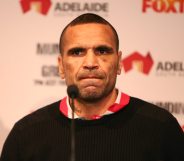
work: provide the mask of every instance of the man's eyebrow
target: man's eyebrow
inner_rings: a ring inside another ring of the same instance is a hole
[[[96,45],[98,46],[94,46],[93,49],[96,50],[103,50],[101,49],[106,50],[109,52],[113,52],[114,51],[113,47],[106,45]],[[68,50],[67,53],[72,53],[76,51],[82,51],[86,50],[86,48],[81,46],[76,46],[78,47],[73,47]]]
[[[83,47],[74,47],[70,48],[67,52],[67,53],[71,53],[78,50],[82,51],[86,49]]]
[[[97,46],[94,48],[98,50],[99,49],[104,49],[109,51],[113,51],[114,50],[113,47],[106,45],[100,45],[98,46]]]

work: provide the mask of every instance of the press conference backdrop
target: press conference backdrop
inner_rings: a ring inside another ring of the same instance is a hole
[[[184,0],[99,0],[97,1],[91,0],[5,0],[1,0],[0,11],[0,83],[0,153],[5,139],[15,122],[24,116],[43,106],[58,100],[66,95],[66,86],[63,80],[59,78],[57,65],[58,49],[58,43],[61,32],[65,25],[78,15],[87,12],[92,12],[100,15],[111,22],[117,30],[120,40],[120,48],[123,54],[122,61],[122,74],[118,76],[117,87],[125,93],[140,98],[158,105],[170,111],[178,120],[181,126],[184,126]]]

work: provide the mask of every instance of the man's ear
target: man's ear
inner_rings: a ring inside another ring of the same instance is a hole
[[[120,75],[121,73],[122,65],[121,61],[122,53],[120,50],[118,53],[118,65],[117,74]]]
[[[62,79],[65,79],[65,74],[63,66],[63,59],[62,61],[63,57],[62,58],[61,53],[58,57],[58,62],[59,74]]]

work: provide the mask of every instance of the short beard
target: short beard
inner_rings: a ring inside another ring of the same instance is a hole
[[[86,92],[79,91],[79,95],[78,99],[84,102],[90,103],[94,103],[98,102],[109,95],[113,90],[115,86],[115,84],[113,85],[109,88],[105,88],[101,91],[97,92],[98,91]]]

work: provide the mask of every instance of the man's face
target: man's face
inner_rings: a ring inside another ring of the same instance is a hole
[[[60,55],[58,59],[61,78],[65,79],[67,86],[74,84],[79,88],[79,99],[90,102],[91,101],[97,101],[101,99],[111,93],[115,86],[117,74],[121,74],[121,70],[120,63],[121,53],[117,51],[115,41],[114,35],[111,28],[107,25],[91,23],[87,24],[83,24],[70,27],[66,30],[63,39],[63,51],[62,55]]]

